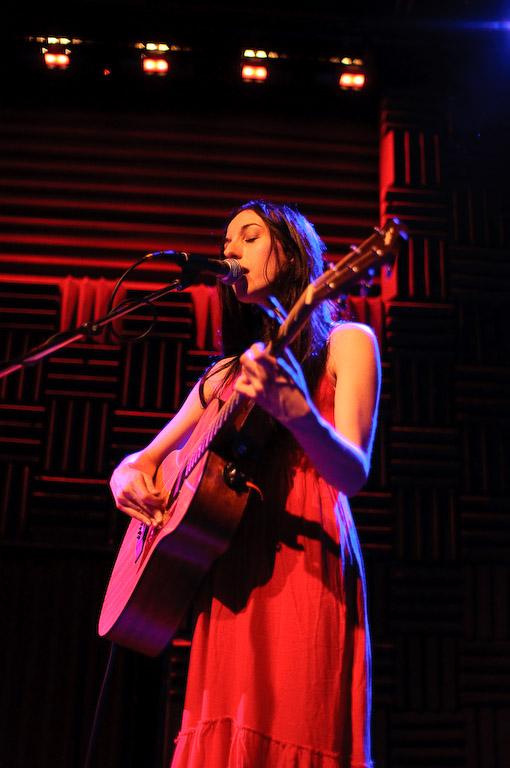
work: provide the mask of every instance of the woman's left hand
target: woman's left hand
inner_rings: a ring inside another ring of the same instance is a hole
[[[236,391],[252,399],[280,422],[286,424],[309,414],[310,410],[310,398],[302,370],[292,353],[287,350],[285,359],[281,358],[277,359],[266,351],[262,343],[258,343],[251,346],[240,358],[241,366],[241,372],[234,385]]]

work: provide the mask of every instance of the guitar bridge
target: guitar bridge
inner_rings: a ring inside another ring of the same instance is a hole
[[[134,562],[136,563],[139,559],[143,551],[144,545],[148,534],[149,526],[141,522],[139,526],[136,539],[135,554],[135,558]]]

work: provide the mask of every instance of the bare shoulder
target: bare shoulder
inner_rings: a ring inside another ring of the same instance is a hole
[[[344,322],[335,324],[331,331],[329,338],[330,347],[334,347],[347,344],[374,345],[378,346],[378,341],[372,328],[364,323],[354,322]]]
[[[365,324],[356,322],[345,322],[334,325],[329,337],[328,373],[335,379],[340,368],[350,363],[358,365],[373,365],[378,368],[380,364],[380,357],[378,340],[372,328]]]
[[[206,374],[206,378],[204,382],[204,394],[207,401],[209,401],[214,395],[224,382],[225,377],[228,372],[229,367],[233,361],[235,357],[228,357],[215,361]]]

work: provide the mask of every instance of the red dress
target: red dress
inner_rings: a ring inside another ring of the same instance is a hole
[[[364,768],[372,765],[370,754],[370,650],[366,611],[365,581],[360,547],[347,499],[326,483],[318,474],[302,451],[291,451],[276,439],[266,450],[263,465],[263,502],[254,492],[228,550],[211,568],[194,602],[195,622],[182,727],[177,739],[172,768]],[[333,424],[334,388],[325,376],[314,399],[323,416]]]

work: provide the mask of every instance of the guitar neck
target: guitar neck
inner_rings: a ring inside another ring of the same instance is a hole
[[[232,416],[246,401],[246,396],[234,392],[219,411],[211,426],[186,462],[184,469],[184,477],[188,475],[198,463],[222,429]],[[265,347],[271,354],[279,356],[292,341],[306,322],[313,309],[312,305],[304,299],[304,293],[295,305],[280,328],[276,340]]]
[[[188,458],[183,469],[183,474],[186,478],[209,449],[212,443],[219,433],[235,412],[244,402],[246,398],[238,393],[234,392],[219,411],[208,430]]]

